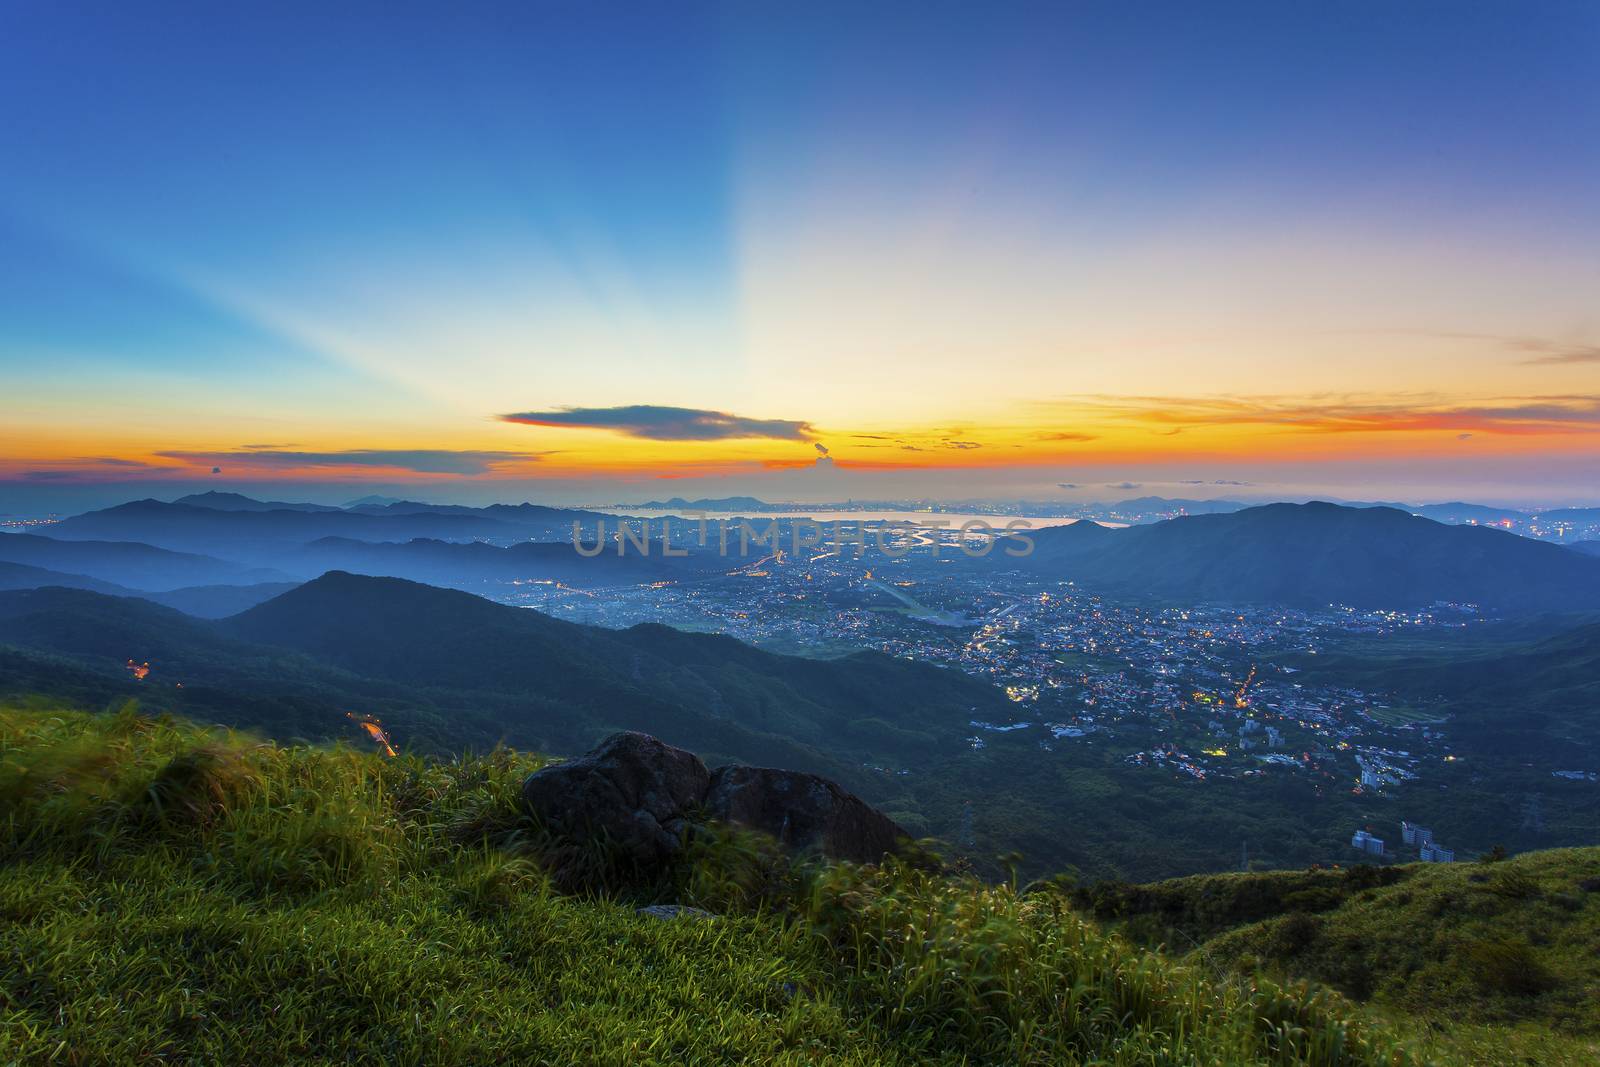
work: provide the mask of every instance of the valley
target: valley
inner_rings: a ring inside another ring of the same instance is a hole
[[[706,753],[815,770],[848,782],[904,823],[991,874],[1012,854],[1033,875],[1072,870],[1087,878],[1154,878],[1220,870],[1371,861],[1350,844],[1359,829],[1392,843],[1380,860],[1404,859],[1393,826],[1421,821],[1459,856],[1589,842],[1600,825],[1600,757],[1588,697],[1595,680],[1560,644],[1578,642],[1591,615],[1531,613],[1523,604],[1582,606],[1597,562],[1508,534],[1324,505],[1171,521],[1172,531],[1200,522],[1188,551],[1209,590],[1231,569],[1241,575],[1238,600],[1130,594],[1104,575],[1158,533],[1153,560],[1172,554],[1166,530],[1080,525],[1033,531],[1035,553],[965,553],[956,529],[863,524],[813,532],[797,518],[751,527],[692,519],[654,520],[657,538],[581,554],[569,540],[367,542],[345,538],[263,548],[258,532],[315,519],[306,536],[339,525],[330,512],[232,511],[224,526],[191,503],[165,510],[150,503],[132,513],[139,525],[159,514],[169,542],[209,549],[203,556],[123,542],[0,540],[12,555],[171,585],[184,574],[311,574],[328,562],[354,567],[296,586],[292,581],[149,593],[89,578],[76,593],[49,590],[63,572],[15,570],[18,592],[0,595],[0,692],[41,692],[41,656],[67,657],[78,666],[56,686],[101,701],[135,695],[149,705],[292,737],[354,737],[346,710],[379,716],[399,747],[439,753],[500,743],[557,752],[580,751],[612,727],[644,728]],[[1379,547],[1398,525],[1427,552],[1502,558],[1493,608],[1450,594],[1486,589],[1475,568],[1445,561],[1397,592],[1394,606],[1273,603],[1209,529],[1214,521],[1237,522],[1256,559],[1280,546],[1304,555],[1319,537],[1372,572],[1404,560]],[[1534,670],[1515,696],[1451,684],[1453,649],[1473,649],[1467,663],[1522,656],[1565,665],[1566,675]],[[410,532],[439,520],[420,505],[383,507]],[[122,536],[127,513],[114,509],[79,528]],[[194,613],[165,615],[121,597],[146,597]],[[441,510],[451,521],[480,522],[470,508]],[[567,516],[543,510],[537,520],[555,531]],[[1312,535],[1281,539],[1282,523]],[[150,666],[135,679],[123,661]],[[1527,576],[1510,594],[1506,575]]]

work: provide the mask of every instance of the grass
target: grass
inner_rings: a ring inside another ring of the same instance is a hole
[[[1079,902],[1145,944],[1163,943],[1219,974],[1291,974],[1333,987],[1387,1018],[1419,1024],[1431,1047],[1452,1048],[1473,1063],[1591,1064],[1600,1061],[1600,908],[1600,848],[1569,848],[1523,854],[1503,861],[1204,876],[1141,886],[1109,885],[1077,892]]]
[[[883,869],[790,864],[760,842],[726,833],[699,840],[680,869],[646,882],[620,880],[602,848],[560,846],[520,814],[516,802],[522,777],[542,761],[505,750],[450,761],[381,757],[347,748],[280,747],[127,709],[103,716],[36,706],[0,710],[0,1063],[565,1063],[986,1064],[1410,1064],[1429,1060],[1332,991],[1258,973],[1227,973],[1130,946],[1047,886],[1027,893],[897,863]],[[668,900],[706,907],[718,918],[658,920],[635,913],[641,903]]]

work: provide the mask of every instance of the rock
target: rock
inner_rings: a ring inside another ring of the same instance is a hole
[[[583,757],[547,767],[527,777],[522,794],[527,810],[558,836],[581,842],[603,835],[615,851],[614,860],[637,871],[654,871],[676,858],[693,829],[692,821],[706,818],[769,834],[788,850],[817,852],[827,857],[862,863],[878,863],[908,836],[895,822],[832,781],[809,773],[734,765],[710,773],[696,756],[640,732],[615,733]]]
[[[636,909],[637,914],[663,920],[670,920],[679,918],[700,919],[712,919],[717,918],[714,914],[706,910],[689,906],[672,904],[662,904],[643,907]]]
[[[624,860],[644,869],[666,862],[681,849],[687,827],[686,813],[699,806],[709,785],[710,774],[698,757],[640,732],[624,732],[610,736],[585,756],[541,769],[528,777],[523,786],[523,800],[529,811],[555,832],[571,837],[600,834],[608,838]]]
[[[818,851],[827,857],[862,863],[878,863],[908,836],[893,820],[833,782],[819,776],[802,772],[734,765],[720,768],[713,774],[705,802],[707,813],[714,819],[772,835],[782,846],[795,851]]]

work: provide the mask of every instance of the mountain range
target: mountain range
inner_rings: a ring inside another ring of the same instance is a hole
[[[699,577],[724,571],[738,563],[707,552],[694,552],[686,556],[664,556],[658,549],[649,555],[605,551],[591,557],[580,555],[570,540],[524,541],[503,547],[481,542],[458,543],[422,538],[403,543],[372,543],[346,538],[323,538],[273,558],[278,567],[309,578],[334,569],[369,575],[399,577],[428,584],[481,591],[486,583],[502,584],[519,581],[557,582],[582,588]]]
[[[581,751],[615,729],[646,729],[671,742],[732,759],[807,769],[859,781],[863,760],[911,760],[959,743],[971,716],[1004,714],[1005,699],[995,688],[958,672],[865,652],[826,662],[771,654],[726,637],[687,633],[652,624],[619,631],[566,622],[466,594],[401,580],[334,572],[221,621],[204,621],[143,600],[63,587],[0,592],[0,645],[14,646],[0,661],[0,689],[35,685],[46,672],[28,662],[35,655],[62,657],[103,682],[109,692],[130,692],[126,662],[150,663],[151,675],[134,690],[153,702],[206,719],[255,726],[278,736],[339,736],[347,727],[344,710],[381,713],[401,742],[437,751],[483,748],[502,741],[559,752]]]
[[[135,592],[113,583],[86,576],[0,560],[0,590],[30,589],[50,586],[75,589],[84,589],[114,595],[139,595]]]
[[[585,589],[711,577],[735,565],[708,550],[681,557],[632,552],[581,556],[571,543],[571,522],[612,517],[525,504],[475,508],[396,501],[363,505],[360,510],[281,508],[232,494],[210,493],[190,498],[204,503],[140,501],[63,520],[41,534],[0,534],[0,563],[15,564],[2,579],[10,588],[52,584],[114,593],[266,585],[255,592],[218,589],[180,601],[211,617],[264,600],[287,583],[339,570],[489,593],[512,582],[554,582]],[[1354,506],[1317,502],[1251,507],[1115,529],[1087,521],[1033,531],[1034,552],[1022,560],[997,552],[975,565],[1031,569],[1116,595],[1147,596],[1174,602],[1225,601],[1316,607],[1337,604],[1361,608],[1417,608],[1440,602],[1477,605],[1492,612],[1579,611],[1600,607],[1600,562],[1594,542],[1560,546],[1481,525],[1449,525],[1380,505]]]
[[[172,502],[177,505],[226,511],[248,511],[252,512],[289,510],[307,512],[335,512],[343,509],[334,506],[300,502],[262,501],[237,493],[212,490],[183,496]]]
[[[250,566],[201,554],[174,551],[143,543],[119,541],[71,540],[38,535],[0,533],[0,561],[50,570],[70,577],[68,584],[88,588],[83,579],[93,579],[139,589],[160,591],[199,585],[280,582],[290,580],[284,572],[270,568]]]
[[[991,566],[1020,566],[1079,582],[1090,588],[1167,600],[1282,604],[1310,607],[1340,604],[1361,608],[1417,608],[1440,602],[1471,603],[1493,611],[1547,611],[1600,609],[1600,562],[1565,548],[1482,526],[1447,525],[1386,507],[1350,507],[1315,501],[1307,504],[1273,504],[1226,514],[1191,516],[1118,530],[1088,522],[1033,531],[1034,553],[1019,560],[994,551],[984,562]]]
[[[1459,501],[1415,505],[1392,501],[1363,501],[1339,500],[1339,505],[1354,508],[1388,508],[1449,524],[1479,524],[1518,528],[1534,522],[1583,524],[1600,522],[1600,508],[1562,508],[1532,512]],[[1217,514],[1244,510],[1261,504],[1228,499],[1193,499],[1144,496],[1111,503],[1092,503],[1069,509],[1067,513],[1084,518],[1143,523],[1155,522],[1182,515]]]
[[[573,522],[584,524],[590,539],[599,520],[619,521],[613,517],[528,504],[473,508],[402,501],[370,504],[354,510],[292,504],[281,507],[234,494],[207,493],[170,503],[144,500],[81,515],[44,527],[49,534],[0,534],[0,561],[37,570],[9,570],[4,580],[8,588],[53,585],[113,592],[159,592],[203,586],[246,586],[266,582],[270,590],[189,598],[207,616],[231,613],[281,591],[281,583],[314,578],[330,570],[409,578],[427,583],[483,591],[485,586],[522,581],[558,582],[588,588],[708,575],[732,565],[703,552],[685,557],[609,551],[592,556],[579,555],[572,542]]]
[[[776,509],[774,505],[751,496],[731,496],[722,498],[702,498],[690,501],[682,497],[674,497],[664,501],[652,501],[634,506],[642,510],[687,510],[721,512],[736,512],[741,511],[766,512]],[[783,510],[790,510],[793,505],[783,505]]]
[[[570,521],[563,524],[547,518],[530,523],[477,511],[365,512],[330,510],[215,508],[146,499],[64,519],[50,527],[50,536],[56,539],[134,541],[174,551],[224,553],[237,557],[284,551],[323,537],[344,537],[370,541],[408,541],[419,537],[452,540],[490,539],[505,543],[556,535],[564,527],[570,538]]]
[[[201,618],[220,618],[235,614],[293,588],[293,582],[267,582],[243,585],[215,585],[184,587],[162,591],[137,590],[86,576],[0,561],[0,590],[19,590],[49,587],[84,590],[113,596],[143,598]]]

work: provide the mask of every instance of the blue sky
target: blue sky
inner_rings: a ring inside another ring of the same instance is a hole
[[[511,427],[494,416],[509,412],[661,405],[816,425],[830,442],[883,430],[916,451],[948,427],[1026,457],[1000,484],[1051,484],[1058,473],[1019,436],[1052,418],[1092,419],[1076,396],[1374,396],[1443,410],[1595,394],[1600,362],[1529,370],[1515,346],[1530,340],[1564,350],[1600,343],[1600,8],[1592,4],[498,5],[9,4],[0,10],[0,365],[7,471],[75,471],[74,459],[108,450],[162,467],[161,452],[225,452],[261,438],[309,449],[507,449],[572,457],[550,484],[657,470],[737,480],[739,465],[806,458],[805,443],[644,452],[625,435]],[[1156,454],[1129,429],[1056,464],[1213,463],[1240,450],[1238,440]],[[1386,453],[1373,440],[1326,459],[1356,476],[1379,453],[1433,462],[1411,437]],[[1569,432],[1540,451],[1552,471],[1594,452]],[[1067,415],[1023,413],[1040,396],[1060,397]],[[872,467],[880,457],[835,450],[842,464]]]

